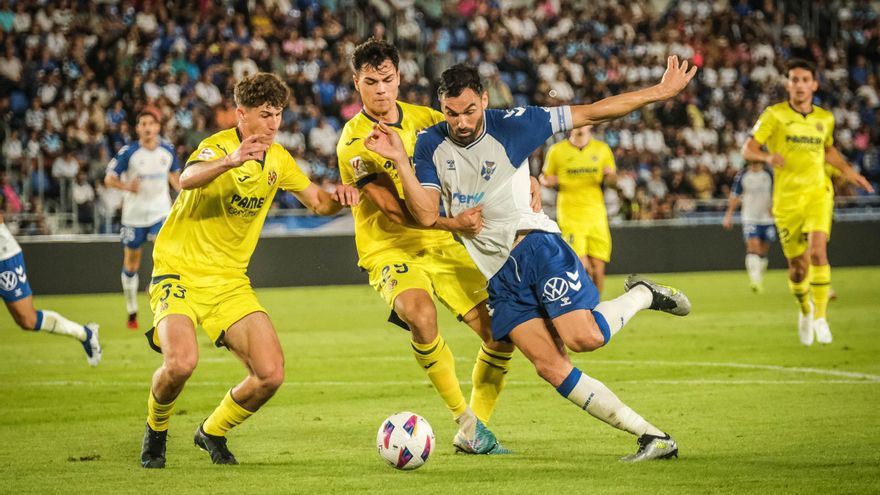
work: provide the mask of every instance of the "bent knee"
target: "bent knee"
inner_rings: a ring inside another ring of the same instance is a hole
[[[592,326],[564,339],[564,342],[567,348],[574,352],[589,352],[597,349],[601,347],[605,344],[605,339],[597,325],[593,322]]]
[[[537,362],[533,364],[538,375],[554,387],[559,387],[568,375],[569,371],[568,367],[563,364],[565,363]]]
[[[174,357],[166,358],[164,366],[166,373],[172,381],[179,383],[187,380],[193,373],[197,366],[198,362],[197,356],[183,356],[179,357]]]

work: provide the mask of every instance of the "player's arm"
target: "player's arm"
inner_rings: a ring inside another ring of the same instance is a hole
[[[677,56],[673,55],[667,58],[667,68],[659,84],[644,89],[612,96],[590,104],[571,106],[572,121],[575,128],[587,125],[594,125],[620,117],[646,105],[674,97],[684,89],[696,73],[698,67],[694,66],[688,70],[688,61],[683,61],[680,65]]]
[[[756,138],[752,137],[746,141],[741,150],[744,160],[761,162],[774,167],[783,168],[785,160],[780,154],[766,152],[762,150],[762,145]]]
[[[874,189],[868,180],[854,169],[839,152],[833,145],[825,148],[825,157],[827,162],[836,168],[841,171],[841,176],[848,181],[856,184],[870,193],[874,193]]]
[[[168,176],[168,180],[169,184],[173,187],[175,191],[179,192],[181,190],[180,181],[180,177],[181,173],[176,171],[174,172],[169,172]]]
[[[262,158],[271,144],[266,136],[258,135],[252,135],[245,138],[238,147],[230,154],[216,160],[191,163],[186,165],[179,179],[179,184],[182,189],[195,189],[206,185],[227,171],[240,166],[247,160],[258,160]]]
[[[453,218],[438,216],[437,221],[432,225],[427,227],[420,224],[410,212],[404,200],[400,198],[390,177],[386,174],[377,174],[377,178],[361,188],[363,195],[370,199],[382,212],[389,219],[396,224],[414,228],[422,229],[426,228],[442,230],[457,233],[470,233],[470,223],[465,211]]]
[[[728,230],[731,229],[733,224],[732,219],[733,213],[739,206],[741,202],[740,197],[733,193],[731,193],[728,200],[728,204],[723,221],[723,227]]]
[[[117,174],[113,171],[109,171],[105,176],[104,181],[105,186],[119,189],[124,191],[137,192],[139,188],[139,179],[135,178],[128,182],[123,182]]]
[[[300,191],[292,191],[297,199],[310,210],[319,215],[326,216],[334,215],[340,211],[343,207],[355,205],[359,203],[359,194],[356,188],[348,185],[342,184],[337,185],[334,193],[329,193],[314,183],[310,183],[306,188]]]

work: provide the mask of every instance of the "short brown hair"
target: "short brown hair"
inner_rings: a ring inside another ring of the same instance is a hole
[[[786,74],[792,70],[797,69],[801,69],[809,71],[814,79],[816,78],[816,69],[814,65],[810,62],[806,60],[802,59],[792,59],[787,63],[786,68]]]
[[[283,108],[287,105],[289,98],[289,90],[286,84],[275,74],[260,72],[246,77],[236,83],[234,90],[234,100],[237,106],[249,108],[256,108],[268,103],[269,107]]]
[[[376,68],[383,64],[386,60],[390,60],[396,70],[398,69],[399,59],[399,53],[396,47],[386,41],[375,38],[371,38],[356,47],[353,53],[351,61],[353,71],[357,74],[365,66]]]

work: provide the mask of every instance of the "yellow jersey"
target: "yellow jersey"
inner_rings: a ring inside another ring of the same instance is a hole
[[[604,170],[608,168],[614,171],[616,167],[612,151],[606,143],[592,138],[584,148],[579,148],[566,139],[551,146],[548,151],[544,169],[544,174],[558,177],[557,218],[560,226],[564,226],[567,231],[577,231],[579,226],[585,226],[591,223],[607,222],[607,216],[602,185],[604,178]]]
[[[374,262],[402,251],[412,254],[426,248],[453,241],[450,232],[428,229],[417,229],[394,223],[368,198],[362,194],[360,203],[352,208],[360,267],[369,269]],[[343,183],[361,188],[378,178],[380,174],[387,174],[393,180],[400,198],[404,198],[404,191],[393,163],[385,158],[366,149],[364,141],[376,122],[362,110],[346,123],[337,144],[338,165]],[[408,155],[412,156],[418,132],[444,120],[444,115],[430,108],[397,101],[400,118],[398,122],[388,125],[401,137]]]
[[[178,274],[200,283],[211,284],[229,275],[243,275],[255,248],[265,219],[278,187],[295,192],[305,190],[312,182],[299,168],[292,156],[279,144],[273,143],[267,151],[263,161],[248,160],[239,167],[226,171],[202,187],[181,191],[156,239],[153,255],[154,261],[153,275]],[[186,162],[187,166],[195,163],[220,159],[237,149],[242,141],[238,128],[231,128],[217,133],[203,140]]]
[[[831,113],[817,106],[812,106],[812,111],[806,114],[795,111],[787,101],[766,108],[757,121],[752,131],[752,136],[760,143],[767,146],[769,153],[778,153],[784,158],[785,162],[782,168],[774,168],[774,209],[791,204],[804,204],[810,202],[814,196],[825,191],[826,179],[824,170],[825,160],[825,149],[833,145],[834,117]]]

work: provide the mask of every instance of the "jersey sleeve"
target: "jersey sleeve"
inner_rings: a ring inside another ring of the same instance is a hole
[[[828,148],[834,145],[834,134],[835,122],[833,116],[828,119],[828,127],[826,137],[824,143],[825,148]]]
[[[169,143],[163,143],[162,145],[169,153],[171,157],[171,164],[168,172],[180,172],[181,168],[179,160],[176,152],[173,146]]]
[[[134,150],[131,145],[127,145],[122,147],[108,164],[106,173],[109,175],[119,176],[128,169],[129,159]]]
[[[187,166],[195,163],[212,161],[220,159],[224,157],[228,154],[223,148],[209,138],[201,142],[197,149],[191,154],[186,162]]]
[[[438,132],[431,132],[436,130],[435,127],[418,134],[413,155],[413,163],[415,170],[416,176],[422,186],[442,190],[439,178],[433,156],[442,139]]]
[[[768,108],[760,115],[751,132],[751,136],[762,145],[767,143],[767,142],[774,133],[776,129],[778,121],[772,111]]]
[[[737,173],[735,177],[731,186],[731,196],[741,196],[743,191],[742,186],[742,181],[744,173],[746,169],[744,168]]]
[[[610,147],[607,143],[602,142],[603,155],[603,168],[609,168],[613,174],[617,170],[614,156],[613,152]]]
[[[544,165],[543,170],[544,175],[551,176],[558,176],[559,172],[558,171],[556,155],[558,154],[558,145],[554,145],[549,148],[546,156]]]
[[[375,180],[381,170],[381,164],[376,162],[376,155],[370,152],[363,145],[363,138],[352,136],[344,131],[337,144],[337,157],[340,174],[343,183],[361,188]]]
[[[305,190],[312,183],[307,175],[301,170],[293,157],[284,149],[285,159],[285,164],[281,169],[281,175],[278,186],[282,189],[293,192],[297,192]]]
[[[494,137],[502,143],[512,164],[516,167],[520,166],[530,154],[543,144],[553,134],[570,130],[573,126],[572,121],[571,110],[569,106],[555,107],[542,107],[531,106],[502,110],[487,110],[487,125]]]

